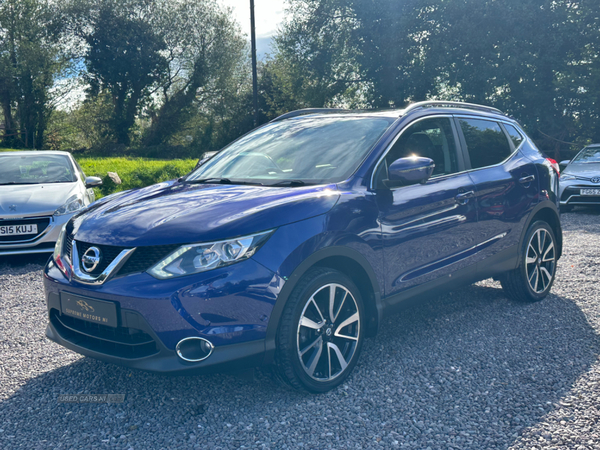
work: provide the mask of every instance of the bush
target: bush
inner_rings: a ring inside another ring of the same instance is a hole
[[[155,160],[157,159],[120,157],[107,158],[75,157],[87,176],[97,176],[103,179],[103,186],[94,189],[97,199],[115,192],[142,187],[180,177],[190,172],[195,166],[198,159]],[[117,172],[123,184],[117,185],[107,176],[107,172]]]

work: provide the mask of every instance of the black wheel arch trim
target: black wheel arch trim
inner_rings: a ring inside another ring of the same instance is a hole
[[[541,211],[548,210],[554,217],[558,226],[558,233],[555,232],[558,246],[557,261],[561,258],[563,245],[562,228],[560,217],[560,213],[558,207],[551,200],[544,200],[537,205],[531,212],[523,229],[521,235],[519,248],[521,248],[524,242],[525,236],[529,228],[534,221],[535,216]],[[518,268],[521,263],[522,255],[519,255]],[[552,227],[552,223],[548,225]]]
[[[375,273],[373,269],[365,257],[358,251],[348,247],[336,246],[332,246],[317,251],[311,255],[300,264],[296,268],[287,279],[279,295],[271,313],[266,332],[265,347],[265,358],[264,363],[269,364],[273,362],[276,348],[276,338],[280,319],[288,299],[296,285],[305,273],[314,266],[318,266],[320,262],[328,258],[335,257],[342,257],[350,259],[361,266],[369,278],[374,297],[373,299],[376,310],[375,323],[368,323],[367,335],[372,335],[376,334],[382,315],[382,305],[380,289]],[[364,299],[365,304],[370,299]]]

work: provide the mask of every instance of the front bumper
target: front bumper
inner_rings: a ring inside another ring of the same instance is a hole
[[[600,189],[600,184],[596,184],[579,180],[573,180],[571,181],[561,182],[560,189],[560,205],[564,206],[569,205],[575,206],[576,205],[600,205],[600,196],[582,196],[580,193],[582,189]]]
[[[144,272],[113,279],[101,286],[88,286],[66,279],[51,260],[43,273],[49,321],[46,332],[49,339],[78,353],[123,366],[160,373],[189,374],[256,366],[263,362],[265,351],[265,340],[268,321],[282,283],[277,275],[251,259],[234,265],[184,278],[168,280],[156,280]],[[71,317],[61,312],[61,292],[115,303],[118,316],[118,327],[114,328]],[[210,356],[200,362],[186,362],[176,352],[177,343],[188,337],[199,337],[210,341],[214,348]]]
[[[173,375],[188,375],[218,371],[239,369],[255,367],[261,365],[263,361],[265,350],[264,340],[257,340],[244,343],[228,345],[215,348],[210,357],[203,361],[195,363],[187,362],[178,357],[175,352],[166,348],[158,338],[154,337],[157,344],[157,351],[149,356],[138,358],[127,358],[108,354],[102,351],[92,349],[77,343],[81,341],[78,337],[65,333],[64,329],[58,329],[51,320],[46,329],[46,337],[64,347],[83,355],[114,364],[134,369]]]
[[[49,225],[34,238],[15,242],[5,241],[0,241],[0,256],[7,255],[30,254],[49,253],[53,252],[55,244],[62,228],[75,213],[58,216],[48,216],[42,217],[49,219]],[[22,220],[28,220],[27,217]]]

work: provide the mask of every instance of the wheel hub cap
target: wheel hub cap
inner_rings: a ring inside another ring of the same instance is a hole
[[[543,293],[551,283],[555,274],[556,260],[555,246],[551,234],[546,230],[540,227],[532,236],[527,247],[526,260],[526,272],[530,288],[537,294]]]
[[[355,353],[360,333],[360,315],[356,301],[348,289],[339,284],[332,283],[321,287],[309,298],[302,312],[298,326],[297,339],[297,353],[303,368],[308,375],[315,380],[324,382],[332,380],[344,372],[350,363]]]

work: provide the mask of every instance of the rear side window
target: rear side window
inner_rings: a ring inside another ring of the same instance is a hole
[[[518,148],[521,143],[524,139],[520,132],[513,126],[511,125],[505,124],[505,128],[509,136],[513,143],[515,148]]]
[[[511,149],[507,139],[499,124],[491,121],[474,119],[461,119],[459,120],[466,143],[470,158],[472,169],[489,166],[497,164],[505,160],[511,154]]]

